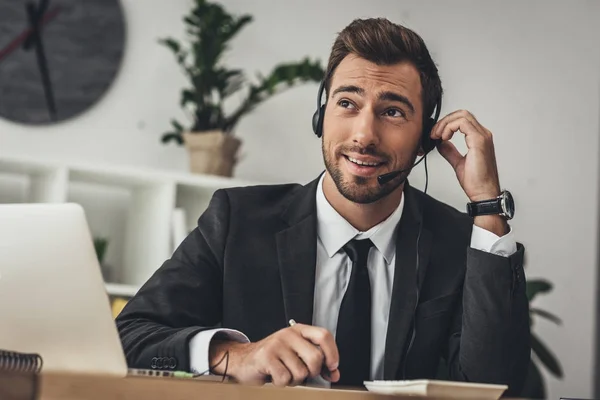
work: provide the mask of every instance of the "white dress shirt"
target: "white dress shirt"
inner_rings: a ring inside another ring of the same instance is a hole
[[[326,328],[335,336],[339,309],[350,278],[352,262],[343,249],[344,245],[352,239],[371,239],[374,245],[369,252],[367,266],[369,273],[372,297],[371,379],[383,380],[383,365],[387,328],[394,276],[396,252],[395,229],[402,215],[404,204],[404,195],[398,207],[387,219],[365,232],[358,231],[336,211],[326,199],[322,188],[324,173],[319,182],[316,194],[317,222],[317,253],[313,310],[313,325]],[[208,370],[210,341],[217,332],[223,332],[232,340],[248,342],[248,338],[241,332],[227,329],[214,329],[198,333],[190,340],[190,359],[192,372],[205,374]],[[516,244],[512,231],[501,237],[474,225],[471,240],[471,248],[504,256],[508,256],[516,252]],[[311,383],[326,386],[330,384],[318,376]]]

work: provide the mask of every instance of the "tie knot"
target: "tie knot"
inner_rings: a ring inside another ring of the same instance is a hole
[[[369,251],[373,244],[370,239],[359,240],[353,239],[344,246],[343,248],[353,263],[367,264],[366,263]]]

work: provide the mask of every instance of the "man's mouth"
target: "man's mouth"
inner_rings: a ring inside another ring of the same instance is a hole
[[[362,167],[378,167],[385,163],[384,162],[375,160],[361,160],[345,155],[344,156],[345,158],[352,163]]]

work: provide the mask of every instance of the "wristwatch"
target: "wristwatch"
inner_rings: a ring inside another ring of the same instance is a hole
[[[515,209],[513,198],[510,192],[505,189],[498,197],[494,199],[472,202],[467,204],[467,214],[472,217],[483,215],[500,215],[504,217],[508,220],[512,219],[514,217]]]

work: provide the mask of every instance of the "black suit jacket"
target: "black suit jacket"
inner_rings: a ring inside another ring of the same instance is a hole
[[[216,191],[207,209],[199,218],[197,227],[129,302],[116,320],[128,363],[131,367],[189,369],[189,340],[199,331],[216,327],[234,328],[243,332],[254,342],[286,327],[290,317],[301,323],[311,324],[314,292],[317,237],[316,199],[317,179],[305,186],[294,184],[231,188]],[[518,251],[508,258],[469,248],[473,219],[411,187],[407,182],[405,190],[405,207],[397,229],[396,262],[384,360],[384,379],[435,378],[441,357],[447,362],[449,375],[452,380],[509,384],[508,395],[517,393],[524,381],[530,357],[528,303],[525,293],[525,279],[522,267],[524,248],[518,243]],[[416,335],[407,357],[406,352],[415,323]],[[421,236],[418,242],[419,267],[417,272],[417,236],[421,225]]]

